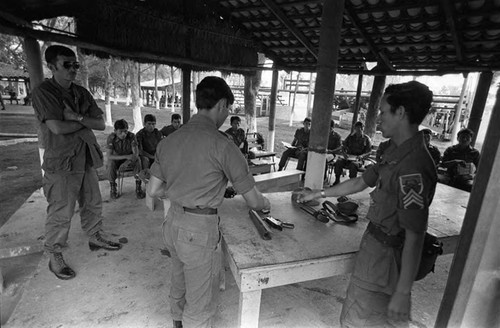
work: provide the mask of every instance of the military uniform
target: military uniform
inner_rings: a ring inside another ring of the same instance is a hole
[[[77,199],[79,203],[82,229],[90,236],[101,230],[102,224],[102,203],[96,170],[103,164],[103,156],[94,134],[90,128],[83,128],[73,133],[65,134],[55,134],[46,126],[46,121],[51,120],[64,121],[63,111],[66,103],[71,107],[73,111],[87,117],[96,118],[102,118],[102,112],[88,91],[84,88],[75,84],[71,84],[69,91],[61,87],[53,78],[46,80],[33,90],[33,105],[36,116],[40,123],[42,142],[45,150],[43,158],[42,168],[45,172],[43,179],[43,189],[48,202],[44,249],[51,253],[61,252],[66,245],[71,222]]]
[[[283,169],[289,157],[298,158],[297,169],[301,170],[305,170],[305,166],[307,158],[307,150],[309,142],[310,130],[305,131],[304,127],[296,130],[294,137],[294,143],[291,144],[297,148],[292,148],[286,149],[283,153],[279,163],[279,170]]]
[[[137,142],[139,150],[146,152],[151,155],[155,155],[157,146],[163,137],[163,134],[159,130],[155,128],[152,132],[149,132],[144,128],[137,132],[136,137]],[[145,169],[150,167],[154,161],[154,159],[151,159],[145,156],[140,156],[141,158],[142,167]]]
[[[370,167],[365,171],[362,178],[369,187],[376,187],[371,193],[371,200],[367,217],[374,226],[388,236],[396,236],[406,229],[421,233],[425,232],[427,228],[429,209],[435,190],[437,178],[434,163],[425,146],[422,133],[418,133],[398,147],[392,141],[381,156],[381,161]],[[401,250],[383,244],[367,229],[361,241],[360,250],[357,255],[354,269],[341,315],[341,323],[343,327],[378,326],[388,325],[387,313],[388,305],[396,287],[399,277],[398,262]]]
[[[127,132],[126,136],[123,140],[118,137],[114,131],[108,136],[106,144],[108,149],[108,153],[114,152],[115,155],[129,155],[133,154],[133,148],[137,147],[137,143],[136,136],[131,132]],[[121,160],[110,160],[108,164],[108,180],[111,182],[115,182],[117,177],[118,170],[133,170],[134,174],[138,174],[141,169],[141,162],[137,159],[133,160],[127,159]]]
[[[459,145],[454,145],[447,148],[443,154],[442,163],[452,160],[462,160],[466,163],[473,163],[477,169],[480,158],[480,152],[474,148],[470,146],[462,149]],[[458,164],[448,168],[445,179],[439,181],[454,187],[470,192],[472,188],[474,176],[474,173],[464,174],[459,174]]]
[[[173,125],[169,125],[164,127],[159,131],[163,134],[164,137],[170,136],[169,135],[177,131],[179,129],[175,129]]]
[[[214,122],[207,117],[198,114],[193,117],[182,129],[161,141],[157,148],[156,159],[151,169],[151,174],[165,183],[166,196],[170,199],[171,205],[163,225],[164,240],[171,254],[172,271],[170,297],[172,318],[177,321],[182,321],[185,327],[210,327],[212,318],[215,314],[219,289],[219,276],[221,256],[220,235],[218,226],[219,220],[217,209],[222,203],[227,184],[229,179],[238,194],[245,194],[254,187],[255,182],[248,168],[245,158],[233,142],[224,134],[219,132]]]
[[[347,154],[352,155],[362,155],[367,153],[371,151],[372,143],[370,138],[365,134],[363,134],[360,136],[356,134],[350,134],[344,141],[344,147]],[[358,166],[352,161],[342,158],[341,158],[336,161],[335,166],[335,171],[336,179],[338,180],[344,168],[347,168],[349,171],[349,177],[354,178],[357,176]]]
[[[438,166],[440,162],[441,156],[441,154],[439,150],[436,146],[430,145],[427,148],[436,166]]]

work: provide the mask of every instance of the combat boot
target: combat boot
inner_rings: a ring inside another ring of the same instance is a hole
[[[95,251],[101,249],[109,250],[112,251],[116,251],[121,249],[122,248],[122,244],[121,243],[117,243],[106,239],[101,236],[100,232],[97,232],[89,238],[89,247],[91,251]]]
[[[182,321],[177,320],[173,320],[173,328],[183,328]]]
[[[141,185],[142,181],[140,180],[136,180],[136,197],[137,199],[141,199],[145,198],[145,193],[142,189]]]
[[[117,190],[117,184],[114,182],[110,182],[110,198],[113,199],[117,199],[119,196]]]
[[[49,268],[50,271],[54,273],[57,278],[64,280],[68,280],[73,278],[77,275],[76,274],[65,262],[63,258],[62,253],[58,252],[54,252],[56,253],[50,253]]]

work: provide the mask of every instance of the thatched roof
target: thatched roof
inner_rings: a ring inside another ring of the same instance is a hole
[[[191,66],[200,69],[245,70],[257,66],[257,51],[263,52],[282,69],[304,71],[315,71],[318,50],[323,0],[152,0],[4,0],[0,13],[0,29],[12,34],[26,33],[39,38],[54,38],[46,34],[30,31],[21,22],[63,15],[74,16],[77,22],[76,36],[68,40],[98,54],[106,53],[147,61]],[[364,62],[379,62],[378,69],[384,72],[423,70],[442,74],[471,71],[500,70],[500,3],[494,0],[346,0],[340,47],[339,72],[367,72]]]

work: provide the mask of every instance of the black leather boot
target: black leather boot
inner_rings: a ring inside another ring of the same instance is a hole
[[[116,182],[110,182],[110,198],[113,199],[117,199],[119,196],[117,190],[117,186]]]
[[[112,251],[119,250],[122,248],[122,244],[111,241],[103,238],[99,232],[96,232],[89,240],[89,247],[91,251],[95,251],[101,249],[109,250]]]
[[[57,278],[64,280],[68,280],[74,278],[76,275],[75,271],[70,268],[65,262],[63,258],[62,253],[58,252],[54,252],[56,253],[50,253],[49,268],[50,271],[54,273]]]
[[[145,198],[145,193],[142,189],[141,184],[141,180],[136,180],[136,197],[137,199],[141,199]]]
[[[173,320],[173,328],[183,328],[182,321],[177,320]]]

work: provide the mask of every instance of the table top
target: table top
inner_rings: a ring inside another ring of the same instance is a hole
[[[266,194],[270,201],[272,208],[271,215],[285,222],[293,223],[295,228],[281,231],[270,228],[272,235],[272,240],[262,240],[249,216],[249,209],[241,196],[225,200],[219,211],[221,219],[221,229],[230,254],[239,269],[243,269],[271,265],[290,263],[354,253],[358,251],[361,238],[369,221],[365,218],[369,203],[370,188],[362,192],[349,196],[361,204],[358,211],[359,220],[351,225],[338,224],[331,221],[326,224],[318,221],[310,215],[291,203],[291,192],[283,192]],[[454,236],[459,235],[469,196],[467,192],[438,183],[429,216],[429,231],[439,237]],[[336,198],[328,198],[331,202],[336,203]]]

